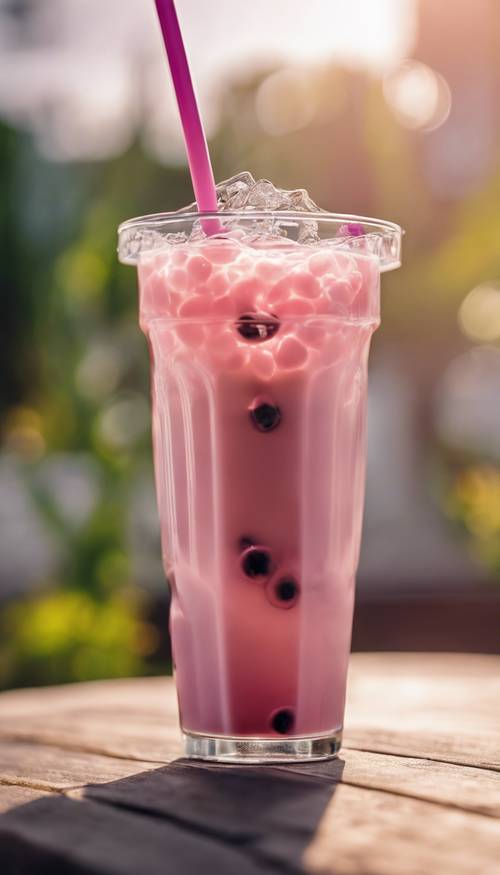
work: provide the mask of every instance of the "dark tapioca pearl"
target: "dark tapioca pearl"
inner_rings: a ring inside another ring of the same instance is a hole
[[[291,576],[284,576],[278,577],[274,576],[266,585],[266,594],[269,601],[274,607],[282,609],[288,609],[293,608],[296,603],[300,593],[300,587],[296,580]]]
[[[241,562],[242,569],[245,575],[250,578],[267,577],[271,570],[272,565],[271,554],[266,548],[259,546],[250,546],[242,553]]]
[[[264,400],[257,400],[250,408],[250,415],[252,422],[257,429],[262,432],[267,432],[271,431],[277,427],[281,420],[281,412],[279,406]]]
[[[262,342],[274,336],[280,327],[280,323],[277,317],[272,314],[247,313],[240,316],[236,324],[239,334],[246,340],[253,342]]]
[[[295,720],[294,713],[291,709],[286,708],[275,711],[271,718],[271,725],[274,731],[280,734],[287,734],[293,729]]]
[[[295,599],[298,594],[298,586],[293,578],[282,578],[276,585],[275,590],[276,598],[282,602],[289,602]]]

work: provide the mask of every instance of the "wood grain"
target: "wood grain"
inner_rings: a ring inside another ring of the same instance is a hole
[[[305,851],[304,864],[309,872],[342,875],[420,875],[427,873],[463,875],[497,875],[500,847],[500,834],[497,820],[408,798],[397,797],[374,790],[364,791],[361,796],[357,788],[341,785],[326,810],[313,840]]]
[[[418,654],[357,654],[352,657],[344,747],[338,760],[269,768],[208,765],[182,759],[173,681],[159,678],[78,684],[45,689],[12,691],[0,695],[0,870],[3,875],[49,873],[181,875],[195,873],[335,873],[345,875],[496,875],[500,870],[500,657]]]

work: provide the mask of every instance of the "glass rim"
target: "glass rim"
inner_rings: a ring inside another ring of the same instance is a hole
[[[352,214],[335,213],[326,211],[305,212],[298,210],[273,210],[244,209],[240,210],[214,211],[181,210],[148,214],[131,218],[122,222],[118,227],[118,257],[123,264],[137,265],[139,253],[150,250],[150,246],[141,247],[134,253],[126,252],[130,233],[168,231],[169,226],[183,222],[223,220],[264,220],[272,218],[284,222],[312,221],[328,225],[361,224],[367,228],[367,233],[339,239],[362,240],[368,238],[390,239],[396,246],[390,264],[381,262],[381,269],[395,269],[401,265],[400,250],[404,229],[396,223],[386,220]],[[323,244],[324,240],[303,243],[312,247]]]

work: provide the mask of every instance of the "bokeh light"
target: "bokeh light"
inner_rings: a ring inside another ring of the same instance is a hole
[[[422,62],[414,60],[407,60],[393,70],[386,74],[383,84],[384,95],[387,102],[401,124],[405,127],[412,130],[431,131],[441,126],[449,116],[451,108],[451,93],[450,88],[443,76]]]
[[[482,342],[490,342],[500,339],[500,281],[490,281],[481,284],[474,288],[466,297],[459,308],[458,317],[459,324],[464,334],[472,340]]]
[[[125,364],[120,350],[109,338],[106,342],[102,341],[92,344],[81,361],[76,372],[76,379],[77,385],[82,394],[88,398],[97,401],[110,394],[116,389],[120,378],[123,372]]]
[[[149,430],[150,413],[149,406],[144,396],[138,393],[130,392],[114,400],[100,415],[98,423],[98,435],[105,445],[118,449],[126,449],[140,439]]]
[[[496,460],[500,459],[500,349],[492,346],[482,346],[474,348],[452,360],[446,369],[436,388],[434,409],[436,430],[438,434],[447,445],[480,457]]]
[[[257,119],[264,132],[271,135],[281,135],[304,127],[314,118],[316,107],[316,88],[305,70],[297,68],[289,68],[278,71],[264,79],[257,92],[255,102]]]
[[[14,453],[24,460],[30,462],[38,460],[44,453],[46,446],[42,430],[42,421],[38,412],[30,407],[19,406],[10,410],[5,420],[4,435],[4,448],[8,451]]]

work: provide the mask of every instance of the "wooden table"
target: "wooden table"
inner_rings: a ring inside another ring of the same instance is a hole
[[[259,873],[335,873],[339,875],[497,875],[500,871],[500,657],[418,654],[359,654],[352,656],[344,747],[337,761],[270,767],[216,766],[182,760],[177,726],[175,693],[171,679],[112,681],[5,693],[0,696],[0,872],[4,875],[31,873],[101,873],[121,875],[192,875],[255,875]]]

